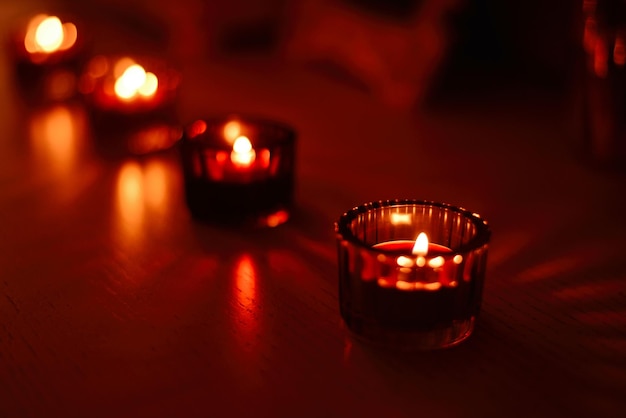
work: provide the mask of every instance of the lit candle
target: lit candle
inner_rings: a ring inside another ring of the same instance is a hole
[[[75,24],[70,22],[63,23],[58,16],[50,16],[43,14],[39,14],[31,19],[27,27],[23,42],[24,48],[30,56],[31,60],[36,63],[41,63],[53,56],[68,50],[75,45],[78,37],[78,32]]]
[[[187,203],[193,216],[201,220],[235,223],[247,223],[252,220],[255,224],[275,226],[287,220],[293,196],[293,167],[295,135],[291,128],[272,122],[248,119],[206,120],[200,119],[190,124],[184,132],[181,144],[181,154],[184,174]]]
[[[398,274],[378,278],[378,284],[383,287],[395,287],[400,290],[405,291],[419,290],[434,291],[439,289],[443,286],[456,287],[457,282],[451,275],[448,263],[460,264],[463,258],[459,255],[447,260],[440,254],[452,253],[451,248],[438,244],[430,243],[426,233],[421,232],[415,240],[395,240],[378,243],[373,246],[374,248],[401,253],[396,259],[396,263],[399,269]]]
[[[405,252],[409,252],[417,256],[426,257],[429,253],[438,252],[442,252],[447,253],[452,251],[449,247],[429,242],[427,234],[423,232],[420,232],[415,240],[395,240],[383,242],[374,245],[374,247],[390,251]]]
[[[102,56],[98,56],[90,60],[80,81],[80,91],[91,99],[92,104],[97,107],[125,113],[138,113],[145,112],[158,107],[171,98],[171,92],[177,88],[178,81],[166,76],[159,76],[156,71],[148,70],[133,58],[127,57],[116,59],[112,59]]]
[[[246,136],[240,136],[234,141],[230,158],[235,167],[240,168],[246,168],[251,166],[255,161],[256,157],[256,153],[252,146],[251,142]]]
[[[115,96],[124,101],[139,100],[144,99],[148,100],[155,96],[158,86],[158,78],[153,72],[146,72],[142,66],[138,64],[132,64],[124,69],[121,75],[115,81],[114,88]]]
[[[241,134],[250,131],[254,131],[237,121],[228,121],[224,125],[218,138],[221,143],[216,143],[214,148],[209,149],[201,155],[197,155],[193,166],[197,176],[203,176],[203,169],[212,180],[236,183],[248,183],[258,181],[271,176],[276,172],[277,164],[270,168],[270,151],[266,146],[256,150],[248,136]],[[207,128],[205,122],[200,120],[191,125],[187,131],[193,136],[205,134]],[[230,151],[222,150],[223,146],[230,147]]]
[[[411,349],[441,348],[459,343],[471,334],[476,316],[479,312],[488,242],[490,233],[486,224],[477,215],[460,208],[441,203],[407,199],[401,200],[372,202],[352,209],[341,216],[336,225],[338,243],[339,289],[341,314],[348,328],[358,336],[380,344]],[[446,245],[429,242],[432,236],[433,241],[445,242]]]
[[[26,93],[27,98],[38,101],[55,100],[64,100],[76,94],[76,89],[78,74],[84,62],[84,36],[75,23],[64,20],[58,16],[43,14],[38,14],[30,19],[14,37],[15,43],[14,51],[15,53],[16,77],[20,86]]]
[[[148,57],[115,57],[99,55],[92,58],[85,67],[79,82],[79,90],[85,98],[100,150],[106,153],[123,154],[121,153],[144,154],[170,148],[180,139],[181,130],[178,125],[174,106],[180,80],[179,74],[167,66],[166,62]]]

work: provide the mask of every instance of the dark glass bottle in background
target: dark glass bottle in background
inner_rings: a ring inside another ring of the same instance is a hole
[[[584,52],[583,111],[583,127],[584,149],[593,162],[604,167],[626,169],[626,0],[582,0],[582,15],[583,19],[581,43]]]

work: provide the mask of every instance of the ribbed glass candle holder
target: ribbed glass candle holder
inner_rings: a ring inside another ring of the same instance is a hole
[[[379,345],[409,350],[442,348],[456,345],[470,336],[480,309],[490,235],[490,230],[486,222],[477,214],[449,204],[417,200],[391,200],[367,203],[345,212],[336,224],[338,252],[340,311],[346,325],[356,337]]]
[[[293,201],[296,133],[292,128],[277,122],[237,116],[232,117],[196,120],[186,127],[181,143],[181,152],[187,205],[194,218],[217,223],[276,227],[288,220]]]

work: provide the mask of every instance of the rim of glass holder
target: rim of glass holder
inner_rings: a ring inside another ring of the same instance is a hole
[[[390,207],[410,205],[431,206],[443,209],[447,209],[453,212],[461,214],[470,220],[476,226],[476,235],[466,243],[454,248],[451,248],[452,252],[441,255],[449,257],[459,254],[463,254],[473,250],[489,243],[491,232],[487,222],[478,214],[462,207],[440,202],[426,200],[406,198],[408,199],[394,199],[374,201],[368,202],[352,208],[341,215],[339,219],[335,224],[335,232],[340,236],[342,240],[348,241],[354,245],[369,250],[391,255],[399,253],[397,251],[380,248],[369,245],[354,235],[350,228],[350,223],[359,215],[375,209]]]
[[[204,146],[219,150],[232,150],[232,145],[225,141],[216,141],[215,138],[208,129],[201,133],[193,135],[189,132],[197,122],[202,121],[208,126],[222,125],[232,121],[244,124],[249,124],[261,127],[265,129],[280,129],[285,135],[278,138],[272,137],[268,139],[267,134],[261,133],[254,143],[254,147],[279,147],[295,143],[297,135],[295,129],[290,125],[284,122],[270,119],[269,117],[263,117],[251,115],[231,114],[206,117],[199,117],[186,124],[183,132],[182,139],[186,142]]]

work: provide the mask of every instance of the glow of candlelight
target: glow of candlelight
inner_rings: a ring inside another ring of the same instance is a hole
[[[428,254],[429,242],[427,235],[423,232],[421,232],[418,236],[415,242],[415,244],[412,250],[412,254],[419,256],[425,256]]]
[[[250,166],[254,161],[256,157],[256,154],[249,139],[244,136],[240,136],[233,142],[233,150],[231,154],[231,161],[235,164],[241,166]]]
[[[51,54],[52,53],[69,49],[76,43],[77,37],[77,28],[72,22],[62,23],[58,17],[39,14],[32,18],[29,22],[24,40],[24,46],[27,52],[32,54],[37,53]]]
[[[116,96],[123,100],[131,100],[139,96],[145,98],[150,98],[156,93],[158,86],[158,79],[156,75],[150,72],[146,72],[144,68],[139,64],[133,63],[124,69],[121,75],[115,81],[114,89]]]

